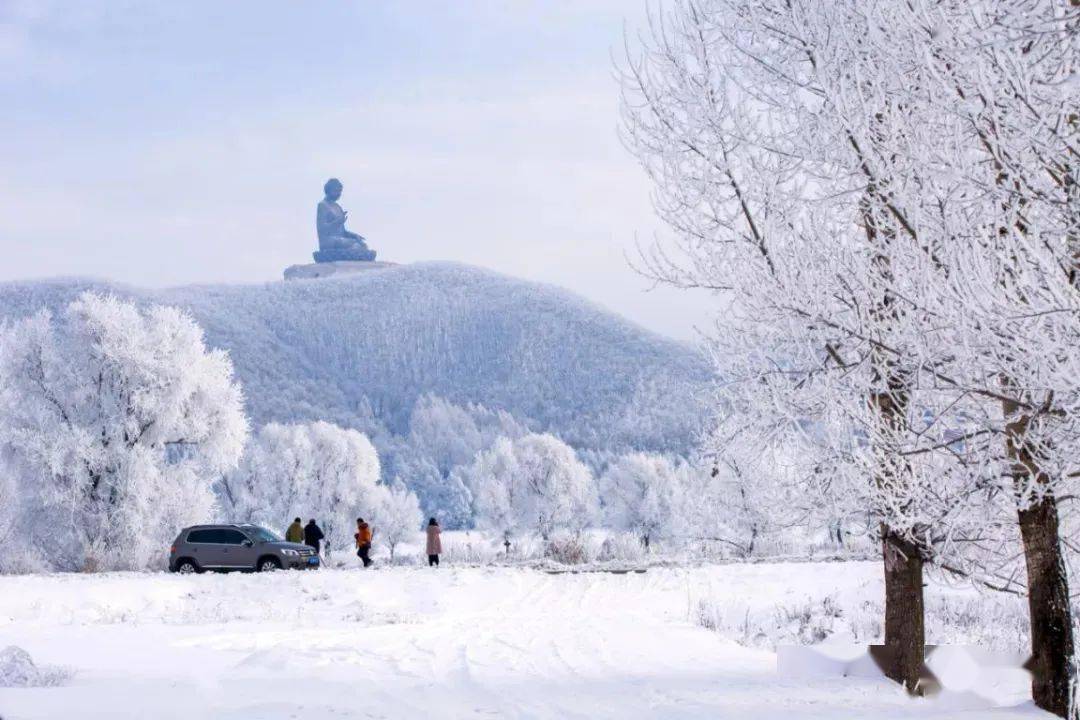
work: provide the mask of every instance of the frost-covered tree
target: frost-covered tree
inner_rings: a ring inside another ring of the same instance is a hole
[[[919,511],[909,464],[895,461],[906,430],[911,382],[904,360],[882,350],[900,344],[916,315],[897,301],[900,286],[892,269],[894,258],[909,258],[920,240],[894,233],[893,218],[884,218],[880,178],[851,122],[865,128],[866,112],[847,117],[838,110],[850,90],[838,82],[844,69],[819,56],[819,30],[855,30],[855,23],[830,4],[828,8],[759,0],[679,1],[646,45],[643,58],[630,60],[625,103],[627,136],[657,187],[658,213],[678,232],[677,255],[662,250],[648,258],[647,272],[679,286],[707,287],[728,295],[728,311],[719,321],[711,348],[729,382],[721,390],[717,446],[725,446],[740,432],[764,435],[797,431],[809,417],[826,431],[819,435],[822,456],[837,472],[852,502],[878,506],[886,574],[886,641],[900,660],[889,672],[915,692],[922,660],[922,572],[925,514]],[[859,433],[867,441],[855,445],[848,440]]]
[[[472,519],[472,499],[470,491],[461,480],[460,474],[452,472],[445,476],[426,455],[415,453],[411,448],[403,447],[394,455],[392,470],[388,475],[404,483],[415,492],[425,515],[438,517],[443,526],[449,528],[468,527]]]
[[[0,573],[25,573],[51,570],[50,564],[37,549],[26,545],[18,536],[25,519],[34,515],[33,509],[29,507],[30,499],[27,494],[22,492],[14,468],[6,464],[4,458],[4,450],[0,447],[0,527],[0,543],[10,548],[0,563]]]
[[[451,477],[469,489],[473,500],[473,517],[477,527],[495,533],[507,543],[530,529],[522,526],[519,511],[522,501],[518,496],[520,490],[515,479],[519,474],[513,444],[509,439],[500,438],[489,449],[479,453],[471,464],[455,468]]]
[[[434,395],[424,395],[418,399],[412,411],[409,423],[409,443],[418,454],[426,457],[444,474],[448,474],[453,467],[470,462],[475,455],[484,445],[482,435],[475,421],[467,409]]]
[[[18,506],[17,531],[22,545],[48,567],[63,570],[147,567],[159,559],[180,526],[207,521],[214,513],[213,478],[235,466],[248,432],[240,387],[234,382],[232,365],[226,352],[206,349],[201,329],[184,312],[168,307],[140,308],[112,297],[85,293],[56,317],[45,311],[0,330],[0,452],[5,467],[14,475],[14,498],[5,496],[5,503]]]
[[[410,418],[408,435],[395,444],[391,451],[390,476],[399,478],[417,493],[425,512],[439,517],[446,527],[467,527],[472,521],[472,499],[469,491],[453,471],[457,466],[470,464],[477,453],[488,448],[499,437],[517,438],[527,433],[525,427],[509,413],[501,410],[491,410],[479,404],[458,405],[438,396],[429,394],[420,397],[414,405]]]
[[[553,436],[546,434],[529,434],[514,440],[500,438],[487,450],[479,453],[472,464],[460,469],[461,476],[473,493],[477,526],[493,531],[508,540],[525,532],[535,532],[546,541],[554,530],[581,530],[595,518],[598,503],[594,479],[587,467],[578,460],[572,448]]]
[[[1004,0],[972,11],[959,2],[912,9],[908,21],[921,41],[911,48],[935,80],[925,102],[962,123],[961,150],[947,157],[947,170],[956,188],[948,225],[963,240],[963,270],[936,312],[960,324],[963,331],[954,381],[979,388],[986,398],[965,430],[975,453],[994,460],[985,464],[1007,479],[1000,490],[1013,496],[1022,547],[1031,619],[1033,698],[1038,706],[1062,716],[1080,716],[1075,697],[1077,661],[1059,501],[1076,493],[1080,380],[1080,359],[1074,351],[1080,339],[1080,120],[1076,60],[1080,52],[1080,13],[1075,2]]]
[[[728,296],[711,348],[727,379],[716,404],[723,411],[715,445],[723,447],[742,433],[770,438],[796,434],[806,445],[804,482],[848,513],[864,512],[877,521],[886,580],[885,640],[897,662],[886,671],[916,693],[923,656],[923,565],[955,569],[956,559],[1003,544],[999,501],[1004,473],[1023,478],[1013,490],[1045,499],[1051,476],[1065,477],[1069,424],[1048,421],[1069,416],[1075,395],[1076,292],[1070,276],[1075,257],[1075,213],[1070,213],[1075,153],[1075,83],[1070,82],[1076,19],[1052,2],[947,3],[796,3],[773,0],[687,0],[674,3],[639,57],[628,62],[625,126],[629,141],[657,186],[657,210],[678,235],[676,243],[647,257],[646,267],[657,279],[683,286],[706,287]],[[1049,578],[1061,608],[1064,584],[1045,560],[1031,577]],[[1018,128],[1008,144],[994,138],[1006,128]]]
[[[741,556],[746,557],[811,530],[827,531],[832,541],[842,545],[842,527],[865,523],[866,510],[852,517],[851,504],[837,500],[821,483],[810,477],[815,472],[813,452],[794,431],[778,437],[749,432],[731,437],[720,447],[712,447],[706,458],[709,462],[703,468],[693,468],[687,481],[686,503],[682,511],[693,530],[693,536],[702,540],[717,542]]]
[[[516,438],[526,434],[527,430],[509,413],[499,410],[491,410],[479,404],[457,405],[441,397],[428,394],[418,399],[411,414],[409,426],[409,443],[416,452],[427,457],[446,475],[456,466],[470,463],[478,451],[488,448],[498,437]]]
[[[235,522],[254,522],[282,531],[294,517],[316,518],[325,533],[327,551],[350,547],[352,530],[356,517],[374,513],[379,501],[378,486],[380,467],[377,452],[363,433],[324,422],[307,424],[267,424],[252,438],[237,469],[223,478],[219,488],[225,519]]]
[[[376,531],[375,542],[386,546],[392,562],[399,544],[417,537],[423,518],[416,495],[401,484],[390,486],[379,486],[373,514]]]
[[[647,549],[654,540],[685,534],[686,516],[680,512],[685,506],[686,474],[665,456],[647,453],[631,453],[620,457],[609,465],[598,481],[606,522],[613,528],[634,533]]]
[[[837,116],[868,153],[878,208],[867,225],[869,234],[888,240],[881,264],[893,286],[891,320],[899,313],[919,321],[875,352],[906,377],[906,391],[881,397],[878,409],[911,409],[889,432],[904,437],[887,452],[895,470],[915,477],[908,503],[894,502],[893,514],[913,516],[930,503],[947,497],[935,522],[923,522],[924,558],[938,567],[952,568],[1009,578],[1025,575],[1031,617],[1033,696],[1037,705],[1061,716],[1075,715],[1076,657],[1057,498],[1074,494],[1080,406],[1080,369],[1074,349],[1080,340],[1080,295],[1077,285],[1080,229],[1078,86],[1075,80],[1080,14],[1053,0],[1007,0],[993,3],[908,3],[869,8],[855,3],[840,4],[859,32],[844,33],[840,42],[820,43],[823,59],[873,81],[855,83],[839,74]],[[892,251],[905,237],[918,237],[925,263]],[[1026,573],[1014,566],[1017,533]],[[1009,495],[1015,500],[1012,519],[1001,512]],[[863,122],[851,122],[862,107]]]

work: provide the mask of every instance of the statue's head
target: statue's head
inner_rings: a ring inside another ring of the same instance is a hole
[[[327,198],[336,202],[340,197],[342,193],[343,187],[342,183],[337,178],[330,178],[324,185],[324,192]]]

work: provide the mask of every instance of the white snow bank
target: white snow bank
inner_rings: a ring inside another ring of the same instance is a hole
[[[928,696],[939,696],[938,702],[949,706],[994,708],[1007,700],[1002,694],[1002,688],[1023,686],[1030,683],[1030,674],[1023,668],[1024,658],[1014,653],[993,652],[977,646],[927,646],[926,668],[930,672],[924,690]],[[835,643],[824,643],[813,646],[782,646],[777,649],[777,672],[779,677],[808,680],[816,678],[854,678],[885,679],[882,670],[871,654],[870,646]]]
[[[60,685],[71,676],[69,672],[60,668],[40,667],[36,665],[27,651],[17,646],[8,646],[0,650],[0,687],[13,688],[48,687]]]
[[[1024,656],[1013,653],[994,652],[981,647],[958,645],[927,645],[926,665],[942,688],[953,691],[978,690],[989,675],[996,675],[1004,669],[1026,674]],[[777,648],[777,673],[786,677],[804,677],[829,676],[882,678],[883,673],[870,654],[870,646],[839,643],[824,643],[813,646],[782,646]]]
[[[830,582],[794,582],[788,587],[772,587],[771,603],[745,602],[739,594],[733,594],[726,588],[716,588],[696,599],[695,619],[699,624],[743,645],[773,650],[784,645],[800,646],[845,643],[863,646],[882,642],[884,609],[879,581],[860,587],[848,584]],[[1026,601],[1010,594],[977,592],[967,585],[948,586],[931,582],[926,596],[926,627],[928,644],[974,646],[1011,656],[1026,652],[1029,645]],[[860,566],[876,573],[876,563],[843,563],[840,568]],[[802,563],[803,568],[828,568],[824,564]],[[834,577],[842,571],[838,569],[834,572],[823,572],[823,577]],[[798,564],[785,565],[794,569]]]
[[[878,563],[783,564],[650,569],[645,573],[554,574],[514,567],[375,567],[371,569],[188,576],[142,573],[0,577],[0,637],[29,651],[39,661],[73,667],[79,680],[61,687],[0,689],[0,715],[21,720],[152,718],[159,720],[337,717],[491,717],[575,720],[750,718],[754,720],[915,718],[1032,718],[1026,681],[1005,678],[993,702],[967,694],[916,702],[884,680],[849,677],[785,677],[776,672],[776,655],[764,649],[744,646],[695,624],[695,598],[705,596],[762,617],[779,604],[798,608],[826,587],[847,607],[881,595],[881,571]]]
[[[798,678],[863,676],[868,668],[866,662],[869,658],[866,646],[841,644],[822,644],[813,646],[791,645],[777,647],[777,671],[780,676]],[[874,667],[869,677],[882,677],[882,673]]]

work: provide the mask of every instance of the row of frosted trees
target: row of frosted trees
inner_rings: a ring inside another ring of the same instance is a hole
[[[129,302],[87,293],[56,314],[45,311],[0,328],[0,540],[6,547],[0,571],[161,568],[169,544],[181,527],[222,519],[261,523],[281,531],[295,515],[319,519],[333,548],[351,547],[354,519],[362,513],[380,526],[379,540],[390,548],[419,531],[421,519],[417,497],[399,484],[381,483],[379,457],[364,434],[323,422],[292,425],[269,424],[250,437],[241,391],[226,353],[206,348],[200,327],[184,312],[169,307],[140,308]]]
[[[929,568],[967,576],[986,585],[1027,592],[1031,619],[1033,695],[1038,706],[1062,716],[1074,715],[1075,655],[1061,520],[1063,500],[1076,492],[1080,374],[1080,130],[1077,34],[1080,10],[1075,0],[913,0],[872,4],[860,0],[677,0],[628,51],[624,71],[624,137],[655,184],[655,205],[675,237],[643,252],[643,269],[666,283],[714,290],[726,299],[711,346],[724,378],[714,456],[719,466],[781,451],[802,460],[793,478],[809,505],[827,506],[837,517],[870,515],[880,537],[885,578],[885,642],[893,659],[889,674],[917,693],[924,651],[923,574]]]
[[[87,293],[55,314],[45,311],[0,327],[0,539],[9,549],[0,560],[0,571],[160,568],[164,552],[180,527],[218,520],[255,522],[281,531],[295,516],[318,519],[331,552],[351,547],[354,519],[361,515],[375,523],[377,542],[390,551],[416,535],[422,520],[416,488],[423,490],[425,511],[478,527],[506,540],[581,531],[601,524],[635,535],[646,547],[653,541],[696,536],[706,497],[718,498],[724,490],[685,462],[647,453],[611,455],[596,474],[569,445],[550,434],[535,433],[498,412],[480,429],[462,409],[430,397],[416,410],[412,438],[417,451],[448,467],[433,479],[406,463],[385,474],[377,451],[365,433],[324,422],[266,425],[250,433],[242,395],[227,354],[206,347],[200,327],[185,313],[165,306],[142,308],[114,297]],[[435,484],[456,492],[430,493]]]

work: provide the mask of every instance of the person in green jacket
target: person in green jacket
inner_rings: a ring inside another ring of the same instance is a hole
[[[285,537],[286,541],[296,543],[304,543],[304,530],[299,516],[289,526],[285,533]]]

